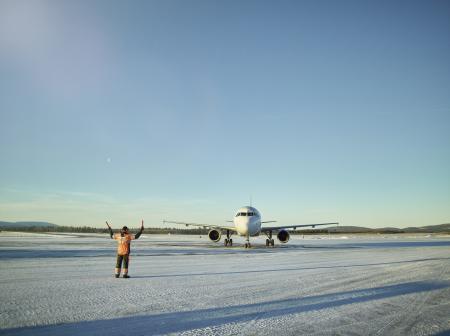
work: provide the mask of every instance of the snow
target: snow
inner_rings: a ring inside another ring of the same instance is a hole
[[[235,247],[229,248],[209,242],[206,236],[146,235],[133,242],[130,270],[131,279],[114,279],[115,243],[106,235],[68,234],[26,234],[0,232],[0,335],[209,335],[441,335],[450,334],[450,236],[392,235],[293,236],[288,244],[266,249],[263,237],[252,239],[253,248],[247,250],[242,247],[243,239],[234,236]]]

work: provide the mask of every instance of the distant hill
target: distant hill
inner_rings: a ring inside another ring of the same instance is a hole
[[[363,227],[353,226],[331,226],[333,227],[326,228],[324,229],[330,231],[328,232],[347,233],[359,233],[372,232],[372,229]],[[319,230],[322,228],[318,229]]]
[[[432,225],[420,227],[416,227],[398,228],[392,227],[374,228],[374,229],[362,227],[352,226],[341,226],[331,227],[327,229],[329,232],[336,233],[422,233],[429,233],[450,232],[450,223],[444,223],[446,224]]]
[[[421,227],[408,227],[404,229],[402,229],[402,231],[407,232],[450,232],[450,223],[444,223],[446,224],[434,225],[427,226]]]
[[[3,229],[10,228],[25,228],[38,227],[42,228],[47,227],[58,227],[58,225],[52,223],[44,222],[32,221],[12,222],[0,221],[0,228],[5,228]]]

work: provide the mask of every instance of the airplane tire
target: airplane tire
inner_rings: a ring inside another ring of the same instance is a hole
[[[272,246],[274,246],[274,239],[271,239],[270,244]]]
[[[233,241],[231,240],[233,239],[229,239],[229,246],[232,246]]]
[[[228,246],[228,239],[225,239],[224,241],[224,245],[227,246]]]
[[[266,246],[270,246],[270,242],[269,239],[266,239]]]

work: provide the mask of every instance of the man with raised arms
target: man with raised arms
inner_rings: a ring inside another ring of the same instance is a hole
[[[142,219],[140,231],[136,234],[130,234],[128,230],[127,226],[125,226],[121,229],[119,233],[114,234],[110,226],[107,221],[106,224],[108,227],[111,238],[117,241],[118,243],[117,258],[115,272],[115,277],[119,278],[121,272],[122,264],[123,262],[123,278],[129,278],[128,272],[130,249],[131,240],[138,239],[141,235],[144,229],[144,222]]]

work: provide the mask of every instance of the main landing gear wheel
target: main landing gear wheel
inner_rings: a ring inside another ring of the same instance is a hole
[[[265,232],[267,236],[266,242],[266,246],[268,247],[270,246],[274,246],[274,239],[272,239],[272,231],[267,231],[269,232]]]
[[[248,242],[249,243],[245,243],[245,248],[250,248],[251,246],[252,245]]]
[[[230,246],[231,247],[233,242],[232,239],[230,239],[226,238],[224,242],[225,247],[226,246]]]
[[[274,246],[274,239],[266,239],[266,244],[267,248],[269,246]]]
[[[231,238],[230,239],[232,232],[231,234],[230,230],[227,230],[226,233],[227,236],[226,236],[224,244],[225,246],[229,246],[231,247],[233,242]]]
[[[224,242],[225,247],[226,246],[230,246],[231,247],[233,242],[232,239],[230,239],[226,238]]]

